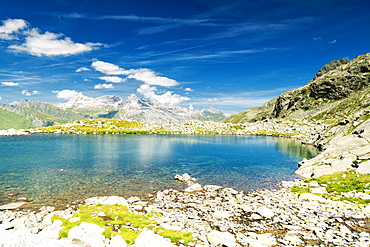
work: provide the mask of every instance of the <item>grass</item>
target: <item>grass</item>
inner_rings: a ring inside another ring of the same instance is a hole
[[[327,175],[324,175],[320,177],[311,179],[306,181],[308,183],[312,181],[317,181],[321,185],[325,185],[327,190],[328,194],[322,194],[322,196],[333,200],[347,201],[354,202],[360,204],[370,204],[370,200],[366,199],[364,200],[359,198],[349,197],[344,196],[342,193],[352,192],[350,191],[362,192],[366,190],[370,190],[370,174],[357,174],[353,171],[348,171],[344,172]],[[291,191],[299,194],[306,193],[310,193],[309,188],[295,186],[291,188]]]
[[[348,171],[344,172],[327,175],[324,175],[320,177],[311,179],[317,181],[320,185],[325,184],[328,186],[326,188],[329,193],[332,192],[347,192],[354,191],[361,192],[367,189],[370,189],[370,174],[357,174],[352,171]]]
[[[31,120],[30,122],[26,117],[19,114],[15,113],[2,109],[0,109],[0,129],[9,129],[13,128],[16,129],[26,129],[30,128],[31,124]]]
[[[159,227],[157,222],[151,219],[153,216],[158,215],[153,213],[147,214],[132,213],[126,206],[114,205],[99,205],[95,206],[81,206],[77,212],[73,217],[79,217],[79,220],[75,222],[65,219],[58,215],[53,216],[52,221],[59,220],[63,222],[63,227],[59,234],[61,238],[68,237],[68,232],[74,227],[79,225],[83,222],[92,223],[97,225],[105,229],[103,234],[106,238],[110,238],[116,235],[121,235],[124,240],[129,244],[134,243],[135,239],[141,232],[143,228],[153,229],[158,234],[175,242],[183,241],[185,243],[193,242],[194,240],[192,233],[188,233]]]

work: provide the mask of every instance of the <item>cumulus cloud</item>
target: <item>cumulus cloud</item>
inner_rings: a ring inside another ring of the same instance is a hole
[[[116,65],[109,63],[101,61],[94,61],[91,65],[95,70],[105,74],[108,75],[126,75],[130,74],[130,71],[128,71]]]
[[[86,67],[81,67],[77,69],[76,68],[76,72],[86,71],[90,71],[90,69]]]
[[[183,89],[188,92],[193,91],[195,91],[193,89],[189,88],[187,88]]]
[[[9,19],[1,22],[3,22],[3,24],[4,25],[0,26],[0,39],[9,40],[17,39],[17,37],[13,35],[12,34],[17,32],[27,27],[28,25],[26,21],[22,19]]]
[[[158,73],[146,68],[135,69],[131,69],[127,70],[119,67],[119,66],[109,63],[101,61],[94,61],[91,65],[94,69],[98,71],[107,75],[127,75],[127,79],[135,79],[144,82],[145,84],[169,87],[179,85],[178,82],[172,79],[158,75]],[[113,82],[112,80],[108,82]]]
[[[99,79],[104,80],[107,82],[116,83],[121,83],[126,81],[126,79],[116,76],[102,76],[104,77],[99,77]]]
[[[8,82],[3,82],[0,84],[7,86],[18,86],[19,84],[20,83]]]
[[[149,69],[143,68],[142,69],[138,69],[133,71],[133,73],[128,76],[128,78],[132,78],[137,80],[142,81],[146,84],[151,85],[155,85],[169,87],[179,85],[178,82],[172,79],[166,77],[160,76],[157,75],[157,73]]]
[[[158,102],[162,104],[169,105],[176,105],[184,101],[190,100],[188,97],[184,97],[180,95],[176,94],[172,94],[174,93],[170,91],[164,92],[166,93],[159,95],[155,92],[159,90],[155,87],[150,86],[146,84],[142,84],[137,90],[142,95],[149,100]]]
[[[40,57],[43,56],[65,56],[77,54],[87,52],[97,48],[97,47],[103,45],[100,43],[87,43],[83,44],[79,43],[75,43],[68,37],[63,38],[63,34],[57,34],[49,32],[45,32],[44,34],[39,33],[38,29],[33,29],[28,32],[25,43],[19,46],[13,45],[8,47],[12,49],[17,52],[26,52],[32,55]]]
[[[114,88],[113,84],[98,84],[94,86],[94,89],[112,89]]]
[[[77,96],[82,96],[84,95],[80,92],[74,91],[76,90],[72,90],[64,89],[66,90],[58,91],[53,91],[53,93],[56,93],[56,97],[60,99],[69,100],[70,100],[76,97]]]
[[[22,90],[22,95],[28,96],[37,95],[41,94],[41,92],[36,90],[29,91],[27,90]]]

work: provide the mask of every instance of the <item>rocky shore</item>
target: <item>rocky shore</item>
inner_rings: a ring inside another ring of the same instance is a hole
[[[274,246],[370,246],[370,206],[364,206],[330,200],[323,197],[309,193],[298,194],[291,192],[289,188],[293,186],[307,186],[300,180],[283,182],[279,190],[264,190],[249,192],[237,191],[231,188],[225,188],[215,185],[208,185],[202,186],[189,176],[185,174],[175,178],[180,181],[185,182],[188,186],[183,192],[172,189],[157,192],[146,202],[137,197],[125,198],[117,196],[87,199],[84,204],[92,207],[98,205],[118,205],[127,206],[132,214],[139,216],[153,214],[150,219],[158,227],[192,234],[192,241],[185,241],[181,239],[174,241],[161,236],[149,227],[134,227],[128,223],[123,226],[113,222],[104,212],[95,211],[91,213],[92,218],[101,218],[118,233],[128,229],[139,232],[136,240],[128,246],[140,247],[172,247],[176,246],[213,247]],[[78,206],[72,206],[63,211],[56,211],[51,207],[43,207],[37,212],[18,212],[4,211],[0,213],[0,246],[35,246],[39,247],[48,246],[83,246],[102,247],[127,246],[126,241],[119,235],[112,235],[109,239],[103,235],[104,228],[89,222],[84,222],[78,214]],[[72,227],[65,238],[60,238],[60,231],[66,226],[61,220],[71,222],[79,222],[76,226]],[[313,187],[321,188],[318,184],[312,183]]]
[[[25,135],[29,135],[30,133],[30,131],[23,130],[9,129],[7,130],[0,130],[0,136],[12,136]]]

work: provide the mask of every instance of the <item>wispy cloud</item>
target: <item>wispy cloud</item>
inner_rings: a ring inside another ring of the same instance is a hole
[[[172,18],[149,16],[127,15],[94,15],[86,13],[77,13],[67,13],[59,14],[60,17],[68,18],[81,19],[106,20],[113,20],[133,22],[149,23],[158,25],[150,27],[143,28],[138,30],[138,34],[145,35],[164,32],[165,31],[178,28],[185,26],[216,26],[220,25],[214,22],[211,18],[185,18],[184,19],[178,18]]]
[[[276,48],[262,48],[258,49],[239,50],[229,51],[220,51],[218,52],[201,55],[194,55],[196,54],[180,56],[174,59],[177,60],[192,60],[199,59],[197,60],[204,59],[210,59],[226,57],[233,57],[237,55],[253,54],[266,52],[280,50]]]

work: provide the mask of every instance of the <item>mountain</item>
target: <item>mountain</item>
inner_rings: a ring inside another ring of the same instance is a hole
[[[151,102],[140,98],[133,93],[125,100],[115,95],[107,95],[95,98],[79,95],[70,100],[69,102],[56,105],[50,103],[30,100],[24,100],[7,104],[0,104],[0,129],[19,128],[31,128],[48,126],[79,120],[90,118],[111,118],[131,120],[152,123],[163,123],[190,120],[199,120],[220,121],[226,118],[224,114],[215,109],[201,111],[192,109],[188,109],[177,106],[168,106],[155,102]]]
[[[369,108],[370,104],[370,53],[366,54],[360,55],[351,61],[347,59],[335,60],[327,64],[318,71],[312,80],[309,81],[305,86],[291,90],[282,94],[277,98],[273,99],[261,106],[249,109],[225,119],[224,122],[241,123],[250,122],[267,118],[287,118],[299,120],[305,119],[312,120],[317,120],[344,119],[353,114],[365,114],[363,110]]]

